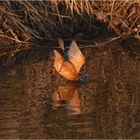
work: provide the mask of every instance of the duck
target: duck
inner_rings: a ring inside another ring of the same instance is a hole
[[[74,41],[76,40],[72,40],[68,51],[67,52],[64,46],[64,41],[62,39],[58,39],[58,41],[59,47],[61,51],[59,51],[55,49],[54,50],[54,69],[63,77],[68,80],[73,81],[84,81],[82,80],[86,79],[87,75],[83,75],[83,72],[80,72],[80,71],[82,67],[85,63],[85,58],[78,46],[76,42]]]

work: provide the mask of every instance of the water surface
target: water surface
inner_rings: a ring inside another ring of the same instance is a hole
[[[140,61],[134,57],[131,56],[118,45],[115,41],[114,43],[102,47],[98,49],[88,48],[82,50],[86,58],[86,65],[84,65],[83,69],[89,76],[91,81],[86,84],[80,84],[64,80],[61,76],[56,73],[52,73],[53,59],[53,53],[46,55],[36,57],[30,56],[33,58],[21,65],[19,63],[5,67],[0,69],[0,138],[20,138],[24,139],[55,138],[78,138],[76,139],[85,138],[134,138],[140,138],[140,95],[139,97],[140,89]]]

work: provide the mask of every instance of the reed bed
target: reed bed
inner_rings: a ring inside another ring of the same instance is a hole
[[[54,40],[59,37],[66,38],[74,37],[79,34],[87,35],[88,34],[97,35],[99,34],[113,32],[119,35],[128,35],[134,33],[139,35],[140,29],[140,0],[111,0],[113,1],[103,0],[98,1],[90,0],[85,0],[87,1],[81,0],[80,1],[74,0],[57,0],[43,1],[1,1],[0,4],[0,44],[10,45],[13,44],[21,44],[30,42],[37,39],[42,40],[46,39],[49,40]]]

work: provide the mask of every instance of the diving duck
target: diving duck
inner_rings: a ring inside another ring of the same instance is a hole
[[[85,64],[85,57],[83,55],[76,42],[73,39],[70,45],[69,49],[66,53],[66,49],[64,47],[64,41],[62,39],[58,39],[59,47],[61,51],[61,53],[55,49],[54,50],[54,67],[56,71],[66,79],[68,80],[75,81],[81,81],[86,79],[87,75],[83,75],[80,71],[81,67]]]

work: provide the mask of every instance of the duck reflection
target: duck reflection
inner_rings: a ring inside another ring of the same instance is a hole
[[[52,98],[53,98],[53,109],[57,109],[63,107],[64,107],[69,115],[72,115],[81,114],[82,112],[81,102],[78,91],[78,85],[75,83],[71,83],[73,84],[65,84],[61,85],[56,88]]]

